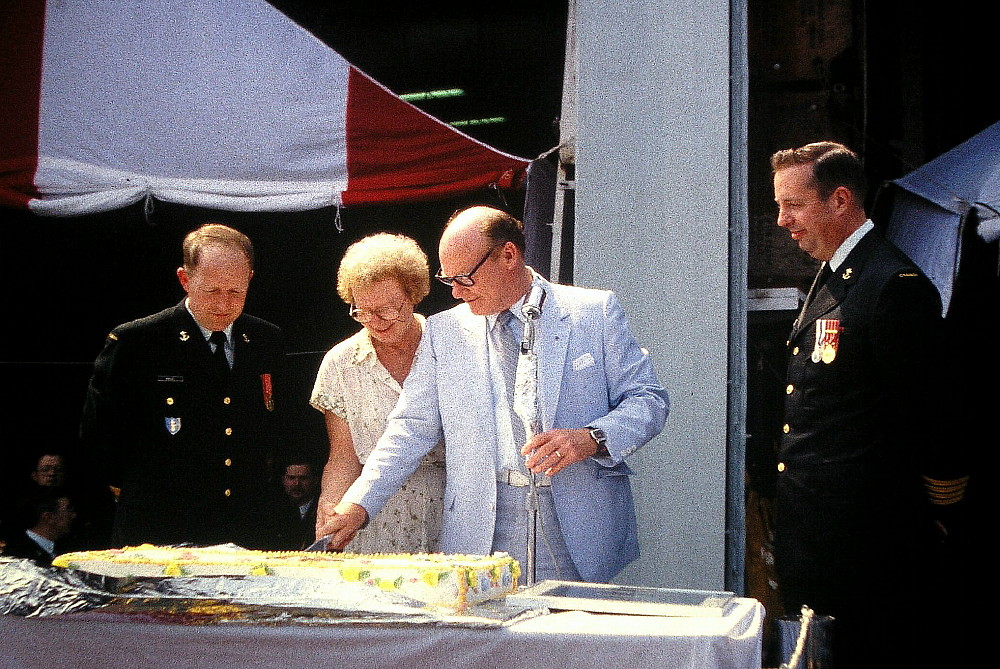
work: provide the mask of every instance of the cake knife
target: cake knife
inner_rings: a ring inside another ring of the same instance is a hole
[[[327,551],[327,548],[332,535],[329,534],[322,537],[305,549],[306,552],[323,552]]]

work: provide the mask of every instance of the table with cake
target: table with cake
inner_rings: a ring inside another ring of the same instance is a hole
[[[115,665],[141,668],[344,666],[348,667],[564,667],[599,666],[603,669],[661,667],[760,667],[763,608],[757,601],[733,596],[710,611],[668,615],[637,615],[568,606],[562,611],[548,599],[538,603],[518,592],[519,563],[506,555],[356,555],[320,552],[259,552],[227,546],[201,548],[144,546],[61,555],[50,571],[80,577],[110,593],[101,605],[59,615],[0,615],[0,667],[23,669]]]

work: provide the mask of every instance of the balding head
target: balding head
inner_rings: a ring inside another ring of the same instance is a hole
[[[454,214],[445,227],[439,246],[441,269],[439,276],[460,278],[452,284],[453,296],[466,302],[473,313],[483,315],[497,313],[512,306],[530,289],[532,275],[525,265],[523,225],[517,219],[500,210],[485,206],[474,206]],[[471,278],[472,286],[461,285],[469,281],[463,277]]]

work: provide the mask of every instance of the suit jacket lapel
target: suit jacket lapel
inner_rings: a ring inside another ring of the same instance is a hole
[[[876,246],[878,239],[876,231],[870,231],[859,242],[837,269],[815,293],[811,301],[807,301],[806,307],[796,324],[793,338],[803,331],[818,318],[830,312],[843,301],[863,269],[865,264]]]
[[[183,346],[186,352],[192,359],[201,361],[207,365],[211,360],[211,351],[197,323],[182,301],[174,310],[171,316],[173,325],[177,339]]]
[[[470,381],[466,390],[455,390],[459,392],[468,392],[468,396],[461,398],[439,398],[440,403],[451,403],[461,399],[462,411],[474,416],[492,416],[495,411],[490,371],[486,318],[466,311],[458,315],[458,321],[468,345],[467,373]],[[479,420],[475,422],[484,432],[476,443],[494,443],[496,439],[496,426],[494,420]],[[492,459],[492,452],[487,449],[476,449],[489,454]],[[488,465],[490,472],[494,466],[491,460]]]
[[[543,281],[547,295],[542,309],[542,314],[537,323],[536,346],[539,356],[538,382],[539,386],[538,398],[543,430],[551,429],[554,424],[556,408],[559,404],[569,338],[569,314],[564,305],[560,304],[554,295],[551,285]]]
[[[234,374],[236,373],[249,362],[253,351],[252,342],[252,338],[243,328],[245,320],[241,314],[234,323],[231,336],[234,354],[232,369]]]

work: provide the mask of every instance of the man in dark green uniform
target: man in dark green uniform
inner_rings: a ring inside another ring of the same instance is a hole
[[[921,643],[934,638],[921,624],[931,618],[933,596],[924,589],[930,555],[944,536],[943,517],[961,500],[967,477],[963,477],[951,423],[941,304],[935,287],[906,256],[881,235],[864,213],[865,175],[859,157],[841,144],[821,142],[776,153],[771,159],[779,225],[822,266],[789,337],[785,413],[777,467],[775,563],[786,612],[795,615],[803,604],[834,618],[834,662],[837,667],[913,667],[929,657]]]
[[[101,466],[105,480],[118,493],[113,532],[114,545],[193,543],[199,545],[232,542],[250,548],[272,548],[276,523],[267,501],[269,465],[282,442],[281,399],[284,353],[282,334],[275,325],[242,313],[253,271],[253,248],[247,236],[227,226],[209,223],[188,234],[183,243],[183,266],[176,271],[187,298],[176,306],[115,328],[108,336],[89,385],[81,431],[84,447]]]

